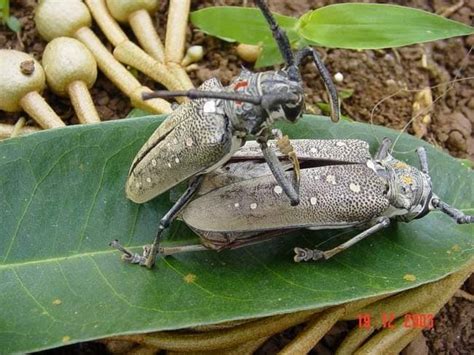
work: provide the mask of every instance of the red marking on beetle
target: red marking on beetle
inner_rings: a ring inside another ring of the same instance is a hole
[[[245,80],[237,82],[234,86],[234,89],[237,90],[240,88],[247,87],[248,85],[248,81]]]
[[[238,89],[247,87],[248,85],[248,81],[244,80],[238,82],[234,84],[234,89],[237,93]],[[236,101],[236,105],[239,106],[243,105],[242,104],[242,101]]]

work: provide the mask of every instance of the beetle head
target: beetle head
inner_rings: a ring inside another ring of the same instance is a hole
[[[280,120],[287,120],[294,123],[302,114],[304,109],[304,92],[301,83],[290,79],[286,71],[280,71],[278,72],[266,72],[261,74],[258,83],[259,93],[262,97],[262,106],[266,111],[271,121]]]
[[[388,174],[387,178],[389,186],[388,193],[388,197],[392,206],[396,212],[394,212],[394,217],[405,222],[425,216],[430,210],[430,202],[433,194],[432,189],[431,179],[429,175],[405,163],[394,158],[389,154],[380,162]]]
[[[389,154],[378,163],[384,167],[384,172],[388,175],[387,179],[389,184],[388,196],[394,210],[391,216],[406,222],[415,219],[421,218],[433,210],[438,210],[446,214],[455,220],[459,224],[474,223],[474,216],[470,215],[466,215],[461,211],[440,200],[440,198],[433,193],[431,179],[429,172],[426,150],[421,146],[417,151],[421,167],[421,171],[395,159]]]

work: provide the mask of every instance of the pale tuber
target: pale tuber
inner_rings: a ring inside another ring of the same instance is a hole
[[[129,40],[118,24],[111,15],[106,7],[105,0],[86,0],[86,3],[97,23],[111,43],[115,46],[113,56],[119,61],[125,64],[132,66],[166,87],[171,90],[180,90],[182,87],[179,81],[165,65],[159,62],[149,55],[138,46]]]
[[[129,23],[140,44],[148,54],[161,63],[165,62],[164,53],[164,49],[161,41],[154,27],[150,14],[156,11],[159,6],[159,0],[106,0],[107,6],[112,16],[118,21],[122,23]]]
[[[42,62],[46,75],[48,85],[52,91],[61,96],[69,96],[79,120],[82,123],[99,123],[100,119],[88,90],[92,87],[96,80],[97,76],[97,65],[93,56],[87,48],[80,42],[74,39],[65,37],[60,37],[53,40],[47,45],[43,54]]]
[[[13,137],[19,135],[24,135],[34,133],[40,131],[40,129],[35,127],[24,126],[19,129],[17,134],[15,134],[16,128],[14,125],[12,125],[0,123],[0,139],[4,139]]]
[[[41,36],[48,40],[63,36],[73,37],[81,41],[90,51],[94,56],[99,67],[110,80],[123,92],[131,98],[132,103],[138,107],[148,111],[160,113],[168,113],[172,111],[170,104],[166,101],[161,99],[157,99],[142,101],[140,92],[150,90],[140,84],[138,80],[117,61],[90,29],[91,17],[87,7],[81,0],[42,0],[36,9],[35,20],[36,26]]]
[[[185,56],[181,62],[181,66],[184,68],[188,67],[191,64],[199,61],[203,58],[204,54],[204,51],[202,46],[201,46],[195,45],[197,46],[193,46],[189,47],[187,51]]]
[[[167,22],[165,46],[165,60],[167,65],[174,75],[178,79],[185,90],[191,89],[194,87],[185,70],[181,65],[184,56],[187,25],[190,9],[191,0],[170,0],[169,5]]]
[[[44,128],[53,128],[66,126],[57,115],[40,95],[46,85],[44,72],[40,64],[32,57],[25,53],[14,50],[0,49],[0,109],[9,112],[16,112],[22,109],[38,122],[39,125]]]
[[[238,56],[242,59],[247,62],[252,63],[256,62],[262,51],[262,47],[255,45],[244,44],[242,43],[238,45],[236,49]]]

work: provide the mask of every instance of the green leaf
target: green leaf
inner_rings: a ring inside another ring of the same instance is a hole
[[[2,21],[2,22],[9,18],[10,15],[8,14],[10,13],[9,8],[10,8],[9,4],[9,0],[0,0],[0,18]]]
[[[274,41],[268,24],[259,10],[255,8],[235,7],[225,7],[211,7],[196,11],[191,14],[191,22],[203,32],[224,40],[256,45],[263,43],[269,43]],[[292,29],[298,21],[294,18],[277,14],[274,14],[277,21],[284,29]]]
[[[260,68],[269,66],[280,63],[284,60],[283,59],[278,47],[274,44],[269,44],[271,45],[263,45],[262,47],[262,51],[257,60],[255,63],[255,68]]]
[[[110,240],[117,239],[137,252],[154,238],[159,220],[171,205],[168,192],[147,204],[137,205],[125,199],[124,184],[131,161],[146,139],[162,121],[161,117],[150,116],[102,123],[97,125],[80,125],[50,130],[0,142],[0,320],[0,342],[4,353],[26,352],[119,334],[172,329],[328,306],[376,295],[397,292],[439,279],[455,271],[473,257],[473,226],[457,225],[445,215],[434,211],[424,218],[407,224],[399,223],[359,243],[327,262],[295,264],[292,260],[294,246],[329,248],[356,233],[350,230],[306,231],[258,245],[231,251],[191,253],[160,259],[153,271],[121,262],[119,253],[107,247]],[[420,145],[427,147],[435,191],[442,199],[472,214],[473,173],[459,162],[422,141],[403,134],[395,149],[395,155],[411,164],[417,164],[415,148]],[[307,116],[295,125],[279,125],[293,138],[359,138],[367,140],[374,150],[383,136],[396,137],[397,131],[356,123],[331,124],[328,119]],[[175,243],[196,238],[182,223],[175,222],[165,237],[165,243]],[[404,280],[406,274],[415,275],[416,281]]]
[[[20,21],[14,16],[9,16],[6,22],[6,23],[10,30],[17,33],[21,32],[21,30],[22,26]]]
[[[421,10],[393,5],[356,3],[348,3],[327,6],[317,9],[302,16],[297,25],[299,35],[310,41],[326,47],[356,49],[371,49],[396,47],[448,38],[457,36],[468,35],[474,33],[474,28],[458,22],[447,19],[441,16],[429,13]]]
[[[203,32],[230,42],[236,42],[255,45],[263,45],[263,51],[255,66],[260,67],[281,63],[282,57],[274,40],[268,24],[259,10],[255,8],[235,7],[227,7],[213,7],[207,8],[191,13],[191,22]],[[290,42],[294,42],[298,40],[298,36],[293,29],[298,21],[294,18],[277,14],[274,15],[277,21],[287,32]]]

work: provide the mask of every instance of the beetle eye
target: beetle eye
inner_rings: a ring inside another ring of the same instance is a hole
[[[293,102],[282,105],[283,110],[285,114],[285,118],[291,122],[295,122],[301,115],[303,111],[304,107],[304,101],[302,96],[298,95],[299,99],[297,103],[293,103]]]

